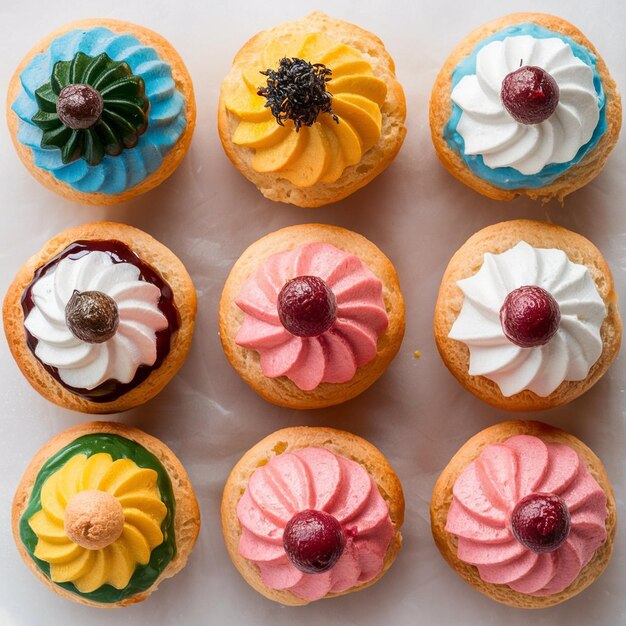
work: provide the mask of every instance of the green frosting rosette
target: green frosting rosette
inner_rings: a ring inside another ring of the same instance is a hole
[[[106,53],[93,57],[79,51],[72,60],[55,62],[50,80],[35,91],[35,97],[39,110],[31,119],[42,131],[41,148],[60,148],[62,161],[65,165],[82,157],[90,166],[98,165],[106,155],[117,156],[126,148],[134,148],[140,135],[146,131],[148,124],[149,101],[146,96],[144,80],[134,74],[126,62],[113,61]]]

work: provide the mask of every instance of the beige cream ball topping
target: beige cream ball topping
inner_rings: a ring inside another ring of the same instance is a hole
[[[124,513],[120,502],[113,496],[105,492],[96,490],[86,490],[76,493],[69,501],[65,509],[64,522],[65,531],[69,539],[84,548],[92,550],[103,549],[117,540],[122,533],[124,522]]]

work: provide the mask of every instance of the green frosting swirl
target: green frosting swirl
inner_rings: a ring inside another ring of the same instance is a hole
[[[127,63],[113,61],[105,52],[93,58],[79,51],[71,61],[58,61],[54,66],[50,80],[35,91],[35,95],[39,110],[31,119],[43,132],[41,148],[57,148],[61,150],[62,161],[65,165],[82,157],[91,167],[100,163],[106,154],[117,157],[124,148],[131,148],[135,146],[140,135],[147,129],[149,101],[145,93],[145,84],[141,77],[135,76]],[[57,102],[60,93],[65,87],[77,84],[89,85],[99,92],[103,100],[103,109],[99,120],[90,128],[75,130],[65,125],[57,113]]]
[[[39,569],[50,579],[50,564],[35,557],[34,553],[38,539],[28,522],[33,515],[42,509],[41,500],[41,490],[46,479],[60,469],[73,457],[78,454],[84,454],[88,457],[100,452],[109,453],[114,461],[123,458],[130,459],[140,467],[156,470],[158,476],[157,481],[161,499],[167,508],[167,513],[162,523],[163,542],[152,551],[150,560],[145,566],[138,565],[127,586],[121,590],[107,584],[92,592],[82,594],[71,582],[55,583],[64,589],[94,602],[107,603],[119,602],[135,594],[143,592],[153,584],[176,554],[175,529],[174,525],[175,509],[175,501],[169,476],[160,462],[153,454],[137,443],[117,435],[109,434],[94,434],[80,437],[62,449],[45,462],[37,475],[28,505],[20,519],[19,526],[20,538],[26,550]]]

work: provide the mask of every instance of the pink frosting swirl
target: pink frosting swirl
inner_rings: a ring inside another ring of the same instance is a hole
[[[272,255],[246,280],[235,303],[246,313],[242,325],[236,337],[236,344],[259,352],[262,373],[269,378],[286,376],[302,390],[312,390],[322,383],[345,383],[353,378],[357,369],[377,357],[377,340],[389,325],[383,299],[381,281],[355,256],[326,243],[312,243]],[[278,294],[288,279],[311,274],[324,280],[335,295],[337,302],[337,319],[327,331],[316,337],[297,337],[287,331],[280,322],[277,309]]]
[[[254,472],[237,507],[237,513],[242,529],[238,550],[240,555],[256,564],[259,568],[264,584],[273,589],[287,590],[308,601],[320,599],[329,593],[339,593],[371,580],[381,573],[386,552],[394,533],[387,502],[382,498],[377,486],[366,470],[359,464],[324,448],[308,447],[278,455]],[[346,535],[346,545],[340,560],[327,572],[316,574],[303,573],[292,564],[283,547],[282,539],[285,526],[295,513],[309,509],[315,509],[329,513],[339,521]]]
[[[546,443],[534,436],[521,435],[512,437],[503,443],[490,445],[459,476],[453,488],[453,499],[448,513],[446,530],[458,536],[458,558],[477,567],[482,579],[487,583],[505,584],[515,591],[529,595],[544,596],[559,593],[571,584],[606,539],[605,521],[608,514],[606,494],[590,473],[585,463],[573,448],[559,443]],[[529,550],[516,540],[510,528],[510,516],[517,502],[531,493],[550,493],[559,495],[566,503],[572,519],[568,537],[561,547],[550,553],[537,554]]]

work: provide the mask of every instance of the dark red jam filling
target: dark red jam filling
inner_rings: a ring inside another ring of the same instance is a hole
[[[100,241],[76,241],[52,259],[35,271],[33,279],[25,289],[21,301],[23,312],[25,319],[34,307],[32,292],[33,287],[38,280],[50,272],[54,272],[59,262],[66,258],[78,259],[94,251],[99,251],[108,253],[114,263],[130,263],[140,270],[139,279],[159,287],[161,295],[157,305],[168,321],[168,327],[156,332],[156,346],[157,356],[153,366],[140,365],[132,381],[128,383],[121,383],[113,379],[108,380],[91,390],[72,387],[62,381],[56,368],[42,363],[47,372],[61,385],[73,394],[93,402],[102,403],[114,401],[130,391],[147,379],[151,372],[159,368],[169,353],[172,335],[180,328],[180,317],[174,301],[174,295],[171,288],[163,279],[157,271],[143,261],[124,243],[116,240]],[[36,359],[35,350],[38,340],[25,329],[27,345]]]

